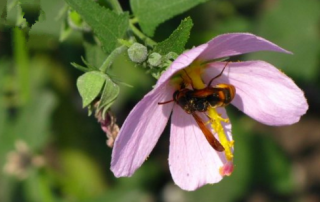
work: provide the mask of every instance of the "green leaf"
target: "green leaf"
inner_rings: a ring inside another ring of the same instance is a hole
[[[103,108],[104,113],[111,105],[118,96],[120,90],[119,86],[114,83],[108,76],[105,81],[105,85],[103,90],[102,95],[99,106],[98,110],[99,110]],[[105,76],[107,76],[106,74]]]
[[[30,31],[28,41],[28,46],[31,47],[35,47],[45,49],[49,48],[48,47],[45,40],[46,40],[48,36],[50,39],[57,38],[59,37],[61,29],[62,21],[63,18],[57,19],[57,15],[62,15],[60,12],[62,7],[63,9],[66,3],[62,0],[56,0],[52,1],[48,0],[42,0],[40,1],[41,5],[40,16],[38,17],[38,21],[33,25]],[[75,37],[75,34],[72,35],[72,40],[80,39],[80,35]]]
[[[187,42],[189,38],[191,29],[193,25],[192,19],[189,17],[183,20],[182,20],[178,28],[165,40],[156,45],[153,51],[161,54],[164,55],[170,52],[174,52],[178,54],[181,54],[184,50],[185,45]]]
[[[22,1],[20,0],[20,5],[23,13],[23,17],[27,22],[29,27],[30,27],[36,23],[39,19],[41,12],[40,4],[40,0],[24,0]]]
[[[261,18],[257,23],[257,34],[273,42],[294,53],[294,55],[290,55],[275,53],[267,53],[265,52],[252,54],[249,59],[259,59],[268,61],[289,75],[300,79],[311,80],[317,80],[319,73],[318,65],[320,48],[319,25],[320,11],[319,13],[320,1],[283,0],[274,2],[268,9],[263,11]]]
[[[59,41],[62,42],[68,38],[72,32],[72,30],[68,23],[66,22],[62,22],[62,25],[60,34]]]
[[[90,40],[86,39],[83,44],[85,49],[86,61],[87,59],[88,63],[95,67],[100,67],[103,63],[105,59],[107,56],[102,50],[100,46],[99,46],[92,40]]]
[[[88,72],[79,77],[77,81],[77,87],[80,94],[82,98],[83,103],[83,107],[85,107],[91,103],[100,93],[104,83],[105,83],[106,79],[105,80],[105,75],[97,71],[92,71]]]
[[[135,16],[138,20],[142,30],[149,36],[153,36],[155,30],[158,25],[173,17],[190,9],[201,3],[208,1],[209,0],[131,0],[131,7]]]
[[[80,14],[83,19],[89,24],[100,41],[103,47],[104,51],[108,54],[115,48],[117,47],[118,40],[121,39],[127,30],[129,23],[129,17],[127,13],[118,14],[112,11],[100,6],[92,0],[65,0],[69,5],[71,7]]]

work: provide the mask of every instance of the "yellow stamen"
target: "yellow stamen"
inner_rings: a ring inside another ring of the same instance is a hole
[[[197,89],[202,89],[206,87],[206,86],[203,82],[201,77],[200,76],[202,72],[201,68],[197,68],[194,66],[187,68],[186,70],[185,68],[186,74],[184,71],[183,74],[184,81],[189,81],[187,82],[191,84],[191,83],[192,82],[194,88]],[[190,80],[191,79],[193,81],[190,81]],[[185,79],[186,78],[188,79]]]
[[[209,108],[207,113],[211,120],[211,126],[218,135],[220,143],[221,143],[225,150],[225,155],[228,161],[231,161],[233,158],[232,148],[234,144],[234,141],[229,141],[226,136],[225,132],[221,123],[221,122],[225,122],[228,123],[228,119],[223,119],[217,112],[215,108]]]

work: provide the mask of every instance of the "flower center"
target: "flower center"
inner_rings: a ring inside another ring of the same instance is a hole
[[[229,123],[229,119],[225,119],[217,112],[216,107],[209,106],[206,112],[206,113],[210,120],[209,121],[213,130],[213,132],[216,132],[218,136],[220,142],[224,148],[224,152],[227,160],[232,162],[233,158],[233,154],[232,151],[234,143],[234,141],[229,141],[227,137],[224,129],[222,123]],[[198,89],[203,89],[207,87],[203,82],[202,78],[201,77],[202,69],[192,67],[190,68],[185,69],[185,71],[182,75],[183,79],[187,84],[191,84],[193,88]]]

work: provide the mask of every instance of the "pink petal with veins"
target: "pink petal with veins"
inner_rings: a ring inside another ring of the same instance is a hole
[[[231,34],[225,34],[217,36],[207,43],[208,47],[200,54],[199,59],[206,61],[214,59],[228,57],[247,53],[251,52],[264,51],[273,51],[287,53],[292,53],[288,51],[265,39],[248,33],[233,33]]]
[[[249,61],[247,62],[237,62],[229,63],[224,72],[224,75],[218,78],[214,83],[230,83],[236,87],[236,95],[232,103],[234,105],[239,109],[259,122],[269,125],[286,125],[295,123],[299,121],[301,116],[306,113],[308,106],[303,92],[289,77],[270,64],[263,61]],[[206,79],[207,81],[210,74],[212,77],[218,74],[226,64],[224,62],[216,63],[209,64],[210,67],[205,70],[207,75]]]
[[[159,86],[165,82],[174,74],[178,71],[183,69],[190,65],[193,61],[194,62],[197,57],[206,49],[207,45],[208,44],[204,44],[202,45],[201,45],[185,52],[180,55],[175,61],[173,61],[169,68],[162,74],[157,83],[155,88],[159,87]]]
[[[219,182],[222,178],[219,171],[222,166],[227,163],[224,153],[215,151],[208,143],[204,135],[191,115],[184,112],[181,106],[175,105],[173,111],[171,125],[170,147],[169,158],[169,165],[171,173],[175,183],[181,188],[189,191],[194,190],[206,184]],[[226,116],[225,111],[222,110],[223,115]],[[230,123],[228,127],[231,128]]]
[[[131,176],[137,168],[139,168],[149,155],[157,142],[166,125],[173,107],[173,103],[169,103],[164,105],[158,105],[158,102],[172,99],[173,89],[168,88],[165,84],[161,86],[163,87],[155,89],[147,94],[133,109],[128,116],[123,125],[115,142],[112,154],[111,169],[116,177],[127,176]]]

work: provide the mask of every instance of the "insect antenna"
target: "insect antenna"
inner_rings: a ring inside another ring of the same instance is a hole
[[[225,69],[230,62],[229,60],[225,65],[221,72],[219,74],[213,78],[212,78],[208,84],[208,86],[211,86],[212,81],[220,77],[223,73]]]
[[[192,88],[193,89],[195,89],[193,85],[193,82],[191,78],[188,74],[186,70],[184,68],[183,70],[187,76],[190,81]],[[182,79],[183,79],[183,78],[182,77]]]

